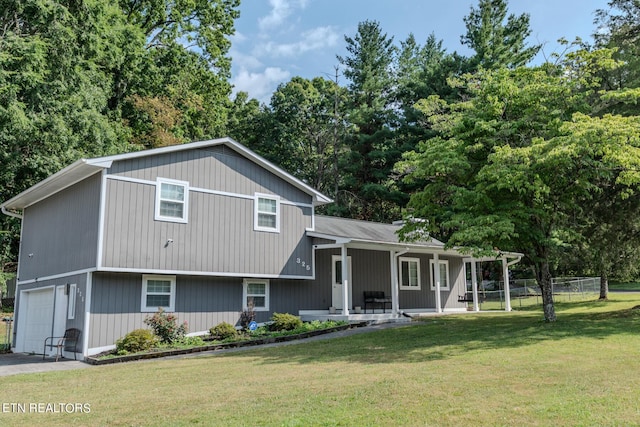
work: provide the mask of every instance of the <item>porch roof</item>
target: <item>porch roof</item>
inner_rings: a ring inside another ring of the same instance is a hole
[[[400,241],[398,234],[401,226],[394,224],[388,224],[369,221],[357,220],[335,217],[315,215],[315,227],[314,231],[308,233],[309,236],[339,241],[343,241],[348,240],[352,242],[370,243],[387,245],[432,248],[444,249],[445,244],[436,239],[429,237],[427,239],[408,243]]]
[[[420,252],[435,253],[451,255],[462,257],[470,261],[492,261],[504,257],[515,259],[513,263],[518,262],[524,255],[516,252],[497,251],[494,256],[474,257],[461,252],[456,248],[445,249],[445,244],[437,239],[430,237],[428,239],[409,242],[400,241],[398,233],[402,225],[396,224],[390,224],[319,215],[315,215],[315,230],[306,232],[308,236],[335,241],[337,244],[348,243],[350,247],[361,247],[370,249],[383,247]]]

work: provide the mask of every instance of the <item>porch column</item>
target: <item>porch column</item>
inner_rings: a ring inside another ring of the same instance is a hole
[[[342,298],[343,306],[342,313],[345,317],[349,315],[349,286],[351,286],[348,279],[349,278],[348,271],[348,265],[347,248],[346,244],[342,244],[341,248],[342,286]]]
[[[396,252],[392,250],[390,253],[391,280],[391,289],[392,307],[392,311],[393,315],[398,315],[399,311],[399,291],[398,272],[398,268],[397,257]]]
[[[442,313],[440,287],[441,289],[440,275],[439,260],[439,256],[436,252],[434,255],[434,269],[433,274],[435,285],[435,289],[436,313]]]
[[[474,311],[479,312],[480,310],[479,305],[478,290],[477,271],[477,267],[476,260],[472,258],[471,263],[472,286],[473,297]]]
[[[507,257],[503,257],[502,259],[503,273],[504,283],[505,305],[505,311],[512,311],[510,297],[510,290],[509,277]]]

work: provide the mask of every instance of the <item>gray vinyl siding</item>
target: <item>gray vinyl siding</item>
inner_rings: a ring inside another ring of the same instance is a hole
[[[90,338],[89,348],[103,347],[113,345],[118,338],[135,329],[148,327],[144,322],[145,317],[153,313],[141,312],[142,284],[142,275],[126,273],[94,273],[92,283]],[[239,278],[202,277],[192,276],[176,276],[175,313],[180,323],[187,320],[189,332],[203,332],[224,321],[239,327],[240,315],[243,309],[243,279]],[[270,280],[270,310],[266,312],[256,311],[256,321],[263,322],[268,321],[274,312],[285,312],[297,314],[299,310],[299,299],[310,301],[310,283],[305,280],[275,280]]]
[[[92,285],[91,318],[90,326],[91,330],[90,348],[114,345],[116,340],[132,330],[140,328],[149,328],[144,322],[145,317],[153,313],[141,312],[142,274],[114,273],[95,273]],[[239,320],[242,309],[242,278],[216,278],[185,276],[176,276],[175,313],[181,323],[187,320],[189,332],[203,332],[223,321],[236,325]]]
[[[279,195],[283,200],[302,203],[311,203],[311,196],[248,159],[225,146],[218,146],[205,149],[196,149],[120,161],[114,163],[109,170],[109,174],[119,175],[151,181],[155,181],[157,177],[175,179],[189,182],[190,186],[194,187],[247,195],[252,195],[256,192]]]
[[[383,291],[386,295],[391,296],[391,289],[390,256],[388,251],[378,251],[358,249],[347,249],[347,255],[351,257],[352,273],[352,302],[354,307],[364,305],[363,291]],[[332,256],[340,254],[340,249],[316,250],[316,258],[317,268],[316,277],[309,289],[309,295],[307,299],[307,307],[300,307],[301,310],[327,310],[332,304]]]
[[[435,291],[431,289],[430,260],[434,259],[432,255],[407,253],[402,257],[417,258],[421,259],[420,260],[421,290],[400,290],[400,309],[436,308]],[[441,290],[441,300],[442,308],[450,309],[453,308],[465,308],[464,304],[457,301],[459,295],[463,294],[465,285],[463,271],[463,263],[461,258],[455,257],[440,256],[439,259],[443,261],[447,260],[449,264],[449,268],[450,290]]]
[[[154,220],[156,186],[149,184],[108,179],[102,266],[106,267],[163,271],[178,271],[243,276],[296,277],[300,276],[311,277],[313,270],[305,268],[312,263],[312,246],[304,231],[311,226],[312,207],[280,204],[280,233],[254,231],[254,199],[207,193],[191,190],[189,194],[188,220],[187,224]],[[175,179],[189,182],[190,187],[234,193],[252,197],[257,192],[279,195],[282,201],[288,200],[311,204],[311,197],[242,157],[223,154],[216,154],[203,150],[193,150],[187,152],[115,163],[110,172],[155,182],[157,177]],[[174,241],[167,245],[169,239]]]
[[[391,276],[390,255],[388,251],[381,251],[357,249],[348,249],[347,253],[352,259],[352,299],[353,306],[364,306],[363,291],[383,291],[386,295],[391,296]],[[332,272],[331,264],[333,255],[340,255],[340,249],[318,250],[316,254],[317,271],[316,278],[309,289],[309,295],[306,299],[307,303],[304,309],[301,305],[300,310],[326,310],[331,304],[332,280],[331,276]],[[434,258],[431,254],[417,254],[407,253],[402,257],[420,258],[421,290],[399,290],[399,303],[400,309],[435,309],[435,292],[430,287],[429,260]],[[449,272],[451,283],[451,291],[441,291],[441,300],[443,308],[465,308],[464,303],[457,302],[457,296],[464,294],[465,284],[462,258],[441,256],[440,260],[449,260]]]
[[[325,287],[321,287],[315,282],[304,280],[279,280],[270,280],[270,313],[288,313],[298,315],[300,310],[312,310],[325,309],[331,305],[331,286]]]
[[[27,280],[95,267],[97,255],[101,175],[96,174],[24,209],[22,224],[22,236],[20,251],[19,282]]]

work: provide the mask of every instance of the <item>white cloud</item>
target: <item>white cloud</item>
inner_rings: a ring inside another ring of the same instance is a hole
[[[301,40],[297,42],[280,44],[273,42],[269,42],[255,48],[254,51],[257,54],[268,54],[277,57],[289,57],[316,50],[337,45],[339,39],[339,35],[336,31],[334,27],[328,26],[314,28],[301,34]]]
[[[290,72],[277,67],[267,67],[261,72],[249,72],[246,68],[242,68],[230,82],[234,85],[233,94],[242,91],[247,92],[251,98],[255,98],[262,103],[269,103],[272,94],[281,82],[290,78]]]
[[[304,9],[309,1],[306,0],[269,0],[272,9],[269,14],[259,19],[258,24],[261,31],[266,31],[280,27],[293,12],[297,8]]]
[[[249,39],[249,38],[242,33],[236,30],[233,35],[230,36],[230,39],[232,43],[232,45],[238,43],[242,43]]]
[[[262,62],[254,55],[249,55],[242,52],[232,47],[229,54],[232,58],[233,66],[242,69],[254,69],[259,68],[263,66]]]

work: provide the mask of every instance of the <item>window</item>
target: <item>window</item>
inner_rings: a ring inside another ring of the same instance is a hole
[[[437,273],[439,274],[440,280],[440,290],[450,290],[448,260],[439,260],[438,263]],[[430,259],[431,283],[431,289],[435,290],[436,286],[435,285],[434,275],[435,267],[435,261]]]
[[[420,260],[416,258],[399,257],[400,266],[399,267],[399,276],[400,289],[409,290],[421,290],[420,267]]]
[[[256,194],[255,203],[255,210],[254,229],[260,231],[279,232],[280,228],[279,214],[280,208],[280,202],[278,197],[260,194]]]
[[[67,310],[68,308],[67,318],[70,319],[75,319],[76,297],[76,293],[77,285],[75,284],[68,284],[68,305]]]
[[[187,182],[158,178],[156,189],[156,199],[155,220],[186,223],[188,216],[188,206],[189,184]]]
[[[245,279],[243,283],[243,308],[247,308],[251,302],[253,305],[253,309],[256,311],[269,311],[269,280],[249,279]]]
[[[160,306],[166,311],[174,311],[175,305],[175,294],[176,280],[175,276],[163,276],[143,275],[141,310],[143,312],[156,312]]]

